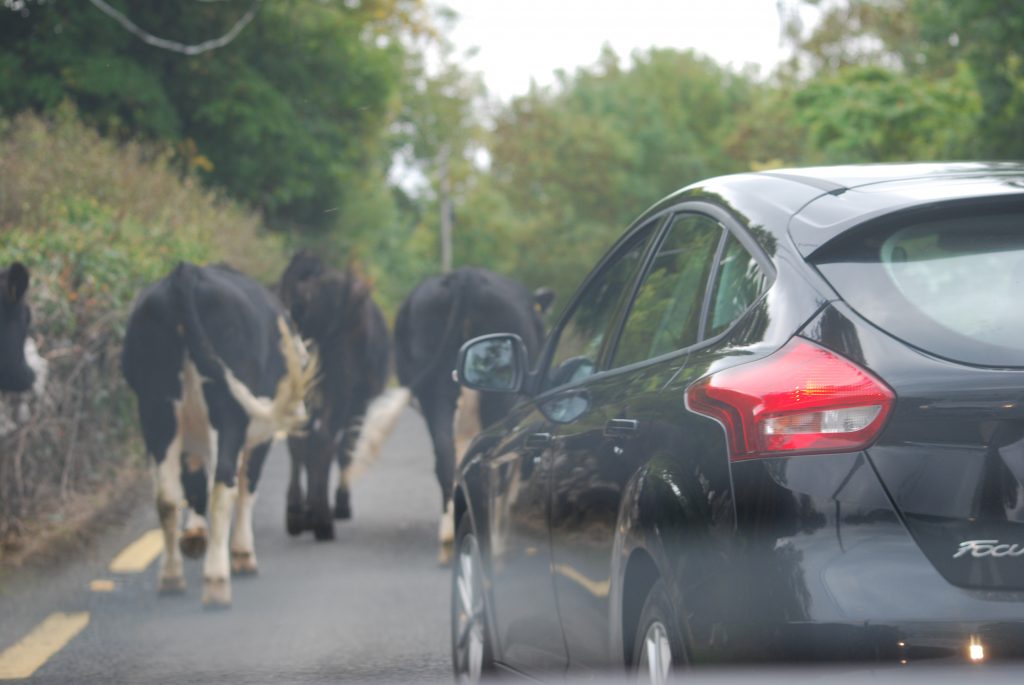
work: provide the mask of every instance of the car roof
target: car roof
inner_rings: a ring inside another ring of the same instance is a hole
[[[857,189],[869,185],[911,182],[926,184],[960,178],[972,179],[1024,174],[1024,164],[1017,162],[948,162],[943,163],[903,163],[830,166],[783,169],[760,172],[767,175],[789,178],[798,182],[830,184],[836,188]]]
[[[773,244],[789,236],[802,256],[808,257],[851,228],[881,217],[911,210],[936,209],[948,203],[1001,198],[1013,202],[1024,201],[1024,162],[949,162],[852,165],[780,169],[717,177],[683,188],[650,209],[644,216],[667,209],[684,201],[705,200],[725,207],[750,228],[759,242],[771,252],[775,252]]]
[[[1013,202],[1024,200],[1024,164],[1013,162],[962,162],[954,163],[871,165],[793,170],[794,177],[799,178],[801,173],[818,181],[825,179],[842,187],[822,195],[796,212],[789,223],[789,233],[801,254],[808,257],[850,229],[883,216],[893,216],[900,213],[934,210],[965,202],[990,202],[999,198]]]

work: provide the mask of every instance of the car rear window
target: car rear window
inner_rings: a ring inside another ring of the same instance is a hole
[[[844,241],[815,261],[820,271],[847,303],[869,320],[896,337],[936,355],[971,364],[999,367],[1024,366],[1024,212],[949,217],[855,236]]]

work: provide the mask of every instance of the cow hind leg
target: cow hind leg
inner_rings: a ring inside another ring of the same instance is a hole
[[[480,395],[478,391],[463,387],[458,399],[453,420],[454,465],[456,469],[463,459],[472,440],[481,432]],[[450,564],[455,530],[453,501],[449,493],[439,527],[439,563],[443,565]]]
[[[453,430],[452,440],[453,446],[452,470],[445,474],[438,468],[438,476],[450,486],[444,494],[445,498],[444,510],[441,517],[438,534],[439,546],[438,563],[446,566],[451,562],[455,530],[453,501],[451,495],[455,468],[460,464],[472,440],[481,431],[480,408],[480,396],[478,391],[461,387],[452,422]]]
[[[317,540],[325,541],[334,539],[334,530],[333,515],[328,498],[330,476],[334,455],[330,443],[317,432],[310,443],[310,449],[307,455],[307,493],[309,508],[309,523]]]
[[[244,442],[246,420],[236,414],[225,421],[219,432],[209,507],[209,541],[204,562],[203,605],[208,608],[225,608],[230,606],[232,597],[230,578],[229,542],[231,523],[238,494],[237,467]]]
[[[204,555],[207,547],[207,524],[205,519],[208,493],[208,477],[205,463],[201,458],[191,454],[182,454],[183,467],[182,481],[189,507],[186,514],[185,526],[179,543],[182,554],[188,558],[197,559]]]
[[[301,477],[303,466],[306,463],[310,439],[307,435],[300,437],[288,437],[288,444],[291,467],[291,472],[286,501],[286,530],[289,535],[297,536],[307,529],[307,521],[308,517],[305,505],[305,497],[302,486]]]
[[[454,441],[453,430],[455,403],[450,403],[436,397],[427,418],[432,438],[435,455],[435,470],[442,493],[442,514],[439,522],[438,537],[439,543],[438,564],[448,565],[451,561],[454,536],[453,513],[451,502],[454,468]],[[432,406],[424,401],[424,407]]]
[[[333,516],[337,520],[348,520],[352,517],[350,496],[352,452],[361,429],[361,420],[353,422],[345,432],[337,454],[337,458],[340,470],[338,483],[335,493]]]
[[[180,510],[184,495],[181,479],[180,439],[177,435],[171,442],[161,459],[157,463],[154,470],[157,491],[156,508],[164,539],[164,553],[162,557],[158,577],[158,591],[162,594],[176,594],[185,592],[186,585],[181,555],[178,544]]]
[[[231,545],[231,570],[233,575],[248,576],[257,574],[258,568],[255,552],[252,522],[252,514],[256,496],[256,488],[260,472],[271,443],[264,443],[254,448],[247,456],[243,455],[239,468],[238,496]]]

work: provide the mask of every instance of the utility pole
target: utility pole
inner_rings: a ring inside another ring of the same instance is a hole
[[[440,231],[441,265],[443,274],[452,271],[453,251],[452,243],[453,231],[451,193],[451,182],[449,170],[450,152],[450,147],[446,143],[442,148],[439,155],[440,159],[439,170],[440,174],[439,187]]]

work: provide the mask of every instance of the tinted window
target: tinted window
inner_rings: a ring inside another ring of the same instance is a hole
[[[851,238],[817,262],[820,270],[845,300],[862,315],[891,334],[935,354],[960,361],[989,366],[1024,366],[1024,307],[1020,306],[1024,290],[1024,215],[1017,213],[952,217]]]
[[[742,246],[737,238],[730,233],[718,265],[708,318],[706,337],[712,337],[724,331],[734,321],[747,310],[750,306],[764,291],[768,285],[766,275],[749,252]]]
[[[644,227],[588,285],[561,330],[544,386],[550,388],[579,380],[596,372],[599,354],[614,322],[615,314],[627,287],[632,284],[654,227],[653,223]]]
[[[621,366],[653,357],[694,344],[697,340],[701,307],[710,269],[722,232],[721,226],[714,220],[702,215],[688,214],[676,219],[658,250],[630,311],[615,357],[615,366]]]

